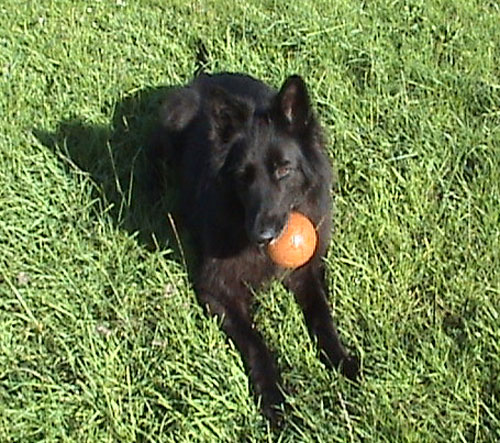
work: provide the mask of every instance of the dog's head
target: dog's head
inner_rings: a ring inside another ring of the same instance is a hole
[[[300,77],[294,76],[288,78],[280,90],[265,109],[256,109],[247,101],[228,94],[222,90],[216,90],[211,97],[212,138],[216,139],[215,145],[221,149],[215,161],[219,162],[218,169],[225,188],[229,188],[243,209],[246,233],[252,242],[260,244],[266,243],[277,237],[285,227],[290,211],[298,206],[305,197],[313,179],[315,150],[318,150],[317,135],[318,128],[311,110],[306,85]]]

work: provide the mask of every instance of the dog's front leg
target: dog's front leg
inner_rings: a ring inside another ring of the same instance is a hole
[[[214,287],[203,287],[197,288],[198,296],[200,303],[208,308],[210,314],[215,315],[221,319],[223,329],[239,350],[257,396],[262,398],[262,409],[267,417],[276,424],[279,418],[279,410],[275,407],[284,402],[283,396],[278,386],[279,377],[273,357],[260,335],[253,325],[249,312],[248,301],[250,295],[247,288],[242,285],[230,294],[220,288]],[[227,280],[224,286],[227,288]]]
[[[345,376],[351,379],[355,379],[359,371],[359,362],[357,358],[349,355],[342,344],[331,314],[326,297],[326,286],[321,266],[314,261],[309,264],[295,271],[285,280],[285,284],[295,295],[303,311],[310,335],[317,340],[321,359],[327,366],[339,368]]]

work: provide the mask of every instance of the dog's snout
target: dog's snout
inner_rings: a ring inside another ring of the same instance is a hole
[[[277,237],[278,233],[278,231],[273,227],[266,227],[256,232],[256,234],[254,235],[256,242],[261,244],[270,242],[272,240]]]
[[[251,240],[256,243],[261,244],[269,243],[271,241],[275,239],[280,235],[283,230],[285,225],[286,217],[276,216],[258,216],[254,222],[251,226],[249,233]]]

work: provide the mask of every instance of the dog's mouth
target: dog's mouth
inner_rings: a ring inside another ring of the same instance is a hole
[[[275,241],[281,237],[285,231],[288,225],[288,217],[285,223],[284,223],[278,231],[275,237],[268,242],[269,243],[271,243]]]
[[[288,217],[285,222],[281,224],[278,228],[274,227],[269,227],[261,231],[258,235],[254,235],[254,242],[258,247],[262,248],[277,240],[284,232],[288,224]]]

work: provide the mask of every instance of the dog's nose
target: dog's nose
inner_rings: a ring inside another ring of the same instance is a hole
[[[269,228],[264,228],[259,231],[255,234],[255,238],[256,242],[262,244],[267,243],[274,239],[277,235],[278,233],[276,229],[271,227],[267,227]]]

